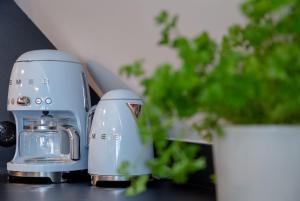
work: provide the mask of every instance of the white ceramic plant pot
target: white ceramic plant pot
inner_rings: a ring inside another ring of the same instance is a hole
[[[214,137],[213,142],[213,147],[215,168],[217,183],[217,201],[300,201],[300,126],[269,126],[233,126],[224,128],[224,137]]]

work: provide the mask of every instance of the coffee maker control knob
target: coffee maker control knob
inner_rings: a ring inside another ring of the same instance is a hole
[[[46,104],[51,104],[52,103],[52,99],[50,98],[46,98],[45,100]]]
[[[26,106],[30,105],[30,98],[26,96],[21,96],[17,98],[17,104],[22,106]]]
[[[40,98],[36,98],[35,101],[36,104],[40,105],[42,103],[42,99]]]

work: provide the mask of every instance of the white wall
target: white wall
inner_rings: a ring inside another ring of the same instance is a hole
[[[169,61],[176,64],[176,58],[174,53],[164,48],[159,48],[156,44],[159,38],[159,30],[155,25],[153,18],[158,14],[161,9],[166,9],[172,12],[180,15],[179,27],[182,33],[192,36],[202,31],[207,31],[215,38],[220,40],[222,36],[226,31],[228,25],[237,22],[243,22],[243,18],[240,13],[238,4],[242,0],[14,0],[57,48],[74,54],[80,58],[83,62],[87,62],[94,70],[103,66],[109,69],[113,74],[108,71],[103,72],[101,78],[101,86],[104,91],[114,88],[118,88],[122,84],[114,75],[118,75],[118,70],[121,65],[129,63],[138,58],[144,58],[146,62],[146,67],[148,72],[152,72],[156,65],[165,61]],[[138,89],[136,80],[126,80],[122,78],[131,88]]]

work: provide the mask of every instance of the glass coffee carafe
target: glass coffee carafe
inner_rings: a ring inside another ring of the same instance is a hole
[[[20,156],[24,161],[26,163],[63,163],[68,162],[71,160],[78,160],[80,156],[79,155],[79,136],[75,128],[67,124],[65,120],[56,118],[46,113],[41,116],[42,117],[36,118],[28,117],[23,119],[23,126],[24,130],[20,133],[19,146],[19,152]]]

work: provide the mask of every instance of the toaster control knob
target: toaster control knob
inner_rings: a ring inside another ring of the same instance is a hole
[[[26,106],[30,105],[30,98],[26,96],[21,96],[17,98],[17,104],[22,106]]]

